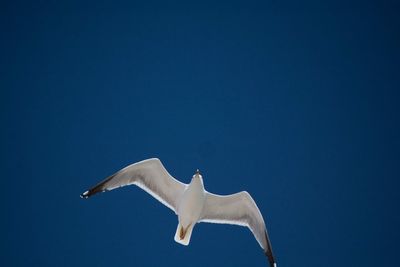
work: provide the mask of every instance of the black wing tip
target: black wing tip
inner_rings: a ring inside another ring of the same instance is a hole
[[[267,243],[267,247],[265,251],[264,252],[265,256],[266,256],[271,267],[277,267],[277,266],[274,255],[273,254],[271,245],[267,232],[265,232],[265,236]]]
[[[265,253],[265,255],[268,259],[269,263],[271,267],[277,267],[276,261],[275,260],[272,254],[268,249],[267,251],[265,251],[264,255]]]
[[[106,189],[102,189],[102,186],[97,186],[93,188],[88,190],[89,191],[86,191],[80,195],[81,198],[86,199],[98,193],[104,192],[108,190]]]
[[[82,199],[86,199],[89,198],[89,191],[85,191],[87,192],[82,193],[80,196]]]

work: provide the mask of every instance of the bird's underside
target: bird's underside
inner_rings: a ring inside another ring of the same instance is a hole
[[[88,190],[81,195],[82,198],[88,198],[98,193],[115,189],[120,187],[134,184],[143,189],[177,214],[179,221],[175,237],[175,241],[188,246],[194,225],[199,222],[205,222],[231,224],[239,225],[248,227],[254,235],[258,243],[262,247],[271,267],[276,267],[276,262],[274,258],[271,245],[262,215],[252,197],[247,192],[243,191],[235,194],[224,196],[213,194],[208,192],[204,189],[202,177],[199,172],[194,175],[190,184],[185,184],[177,180],[170,175],[158,159],[154,158],[135,163],[124,168]],[[191,201],[193,206],[185,205]],[[181,208],[187,206],[187,208]]]

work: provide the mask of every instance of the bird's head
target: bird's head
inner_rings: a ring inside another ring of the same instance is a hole
[[[199,170],[198,168],[192,178],[193,179],[198,178],[202,179],[202,176]]]

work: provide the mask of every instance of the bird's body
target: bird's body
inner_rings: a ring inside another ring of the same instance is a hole
[[[177,208],[177,212],[179,224],[177,230],[175,237],[175,241],[184,245],[188,245],[190,240],[191,233],[193,228],[200,218],[202,214],[204,206],[205,200],[205,192],[203,183],[202,178],[200,174],[193,177],[191,182],[183,193],[182,198],[178,207]]]
[[[195,225],[199,222],[205,222],[231,224],[246,226],[251,230],[266,255],[271,266],[276,267],[276,263],[273,255],[271,246],[263,218],[256,204],[250,195],[245,191],[230,195],[224,196],[217,195],[210,193],[205,190],[202,176],[198,171],[194,174],[190,183],[188,184],[181,183],[170,175],[158,159],[149,159],[128,166],[101,182],[81,195],[82,198],[87,198],[97,193],[112,190],[119,187],[134,184],[140,187],[150,194],[166,206],[175,212],[178,217],[178,224],[174,239],[179,243],[185,245],[189,244],[192,232]]]
[[[205,198],[205,193],[203,183],[201,177],[194,177],[191,182],[187,188],[184,192],[182,198],[178,207],[178,215],[179,221],[183,226],[187,226],[190,223],[196,222],[200,217],[201,213],[203,209]]]

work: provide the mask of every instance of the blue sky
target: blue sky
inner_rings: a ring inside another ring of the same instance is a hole
[[[0,4],[1,37],[0,92],[2,194],[0,198],[2,217],[1,259],[6,266],[263,266],[268,262],[249,230],[240,227],[203,224],[196,225],[189,247],[185,247],[173,242],[177,219],[171,212],[138,188],[130,187],[100,195],[85,201],[78,197],[84,190],[128,164],[151,157],[159,157],[172,175],[186,183],[198,167],[202,171],[206,188],[211,192],[226,194],[246,190],[253,196],[265,218],[278,266],[388,266],[396,266],[400,219],[398,205],[400,132],[399,127],[399,4],[394,1],[327,2],[265,1],[174,3],[150,1],[144,2],[5,1]]]

